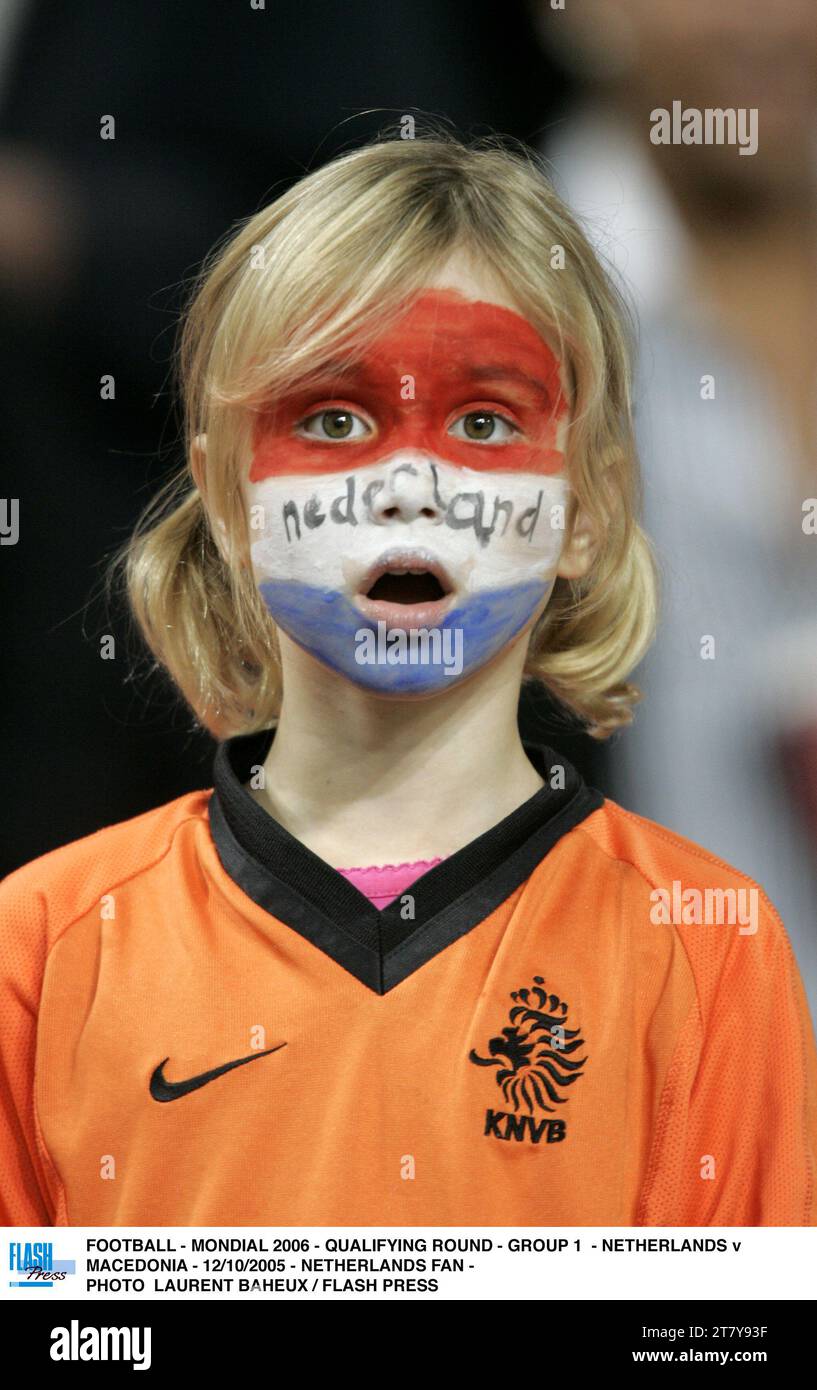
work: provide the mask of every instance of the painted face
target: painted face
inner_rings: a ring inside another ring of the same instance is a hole
[[[266,605],[279,626],[312,655],[359,685],[384,693],[423,694],[444,688],[484,665],[530,624],[549,594],[562,546],[568,487],[562,474],[568,417],[557,358],[528,321],[512,310],[444,289],[416,295],[404,316],[357,361],[332,364],[321,381],[282,399],[256,423],[246,496],[249,507],[253,572]]]

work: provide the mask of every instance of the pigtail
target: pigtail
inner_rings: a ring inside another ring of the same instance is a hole
[[[242,570],[237,573],[223,560],[214,538],[200,491],[190,487],[179,497],[186,478],[173,482],[145,514],[122,556],[126,588],[132,614],[157,663],[166,669],[203,726],[218,738],[269,726],[278,712],[280,697],[275,630],[255,600],[255,591]]]
[[[581,582],[558,580],[542,621],[531,638],[525,676],[541,681],[553,696],[582,720],[589,735],[601,741],[633,721],[633,706],[642,698],[638,686],[626,679],[643,658],[655,636],[658,602],[658,574],[652,546],[640,525],[633,523],[627,526],[620,554],[612,563],[609,556]]]

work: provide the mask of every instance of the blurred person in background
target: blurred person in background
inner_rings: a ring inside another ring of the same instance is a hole
[[[640,367],[636,410],[645,485],[645,525],[657,548],[665,586],[658,642],[634,677],[645,693],[633,727],[610,745],[610,793],[629,807],[709,847],[757,878],[782,913],[815,1011],[817,1001],[817,390],[817,9],[812,0],[686,0],[592,0],[560,10],[533,0],[539,34],[572,74],[582,96],[570,116],[548,128],[545,146],[557,185],[628,289],[638,319]],[[757,110],[757,150],[741,154],[736,143],[653,144],[657,110],[671,112],[676,101],[686,110]]]
[[[177,463],[176,426],[169,416],[171,354],[186,281],[233,219],[246,216],[297,178],[404,112],[431,110],[463,130],[496,128],[525,139],[541,116],[542,91],[555,103],[561,90],[536,42],[525,0],[511,0],[497,29],[492,0],[418,1],[404,11],[363,0],[328,7],[322,0],[275,0],[264,8],[213,0],[130,0],[125,6],[90,0],[55,7],[40,0],[0,0],[0,448],[3,460],[2,496],[19,503],[19,538],[0,547],[0,600],[5,622],[0,697],[4,717],[3,784],[7,814],[0,843],[0,871],[7,871],[43,852],[211,782],[212,738],[192,723],[164,676],[148,667],[136,683],[126,681],[128,626],[121,602],[106,606],[102,581],[106,559],[132,530],[138,515]]]

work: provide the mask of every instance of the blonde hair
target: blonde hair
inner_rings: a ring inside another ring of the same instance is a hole
[[[649,545],[638,524],[639,482],[631,413],[630,329],[627,311],[575,219],[553,190],[536,155],[495,135],[465,143],[445,130],[410,138],[380,138],[320,167],[239,226],[207,257],[184,318],[178,359],[185,413],[186,464],[145,514],[121,555],[132,612],[157,661],[166,668],[203,725],[219,738],[266,728],[278,718],[282,692],[276,627],[253,581],[246,516],[240,487],[242,462],[250,453],[254,415],[277,396],[309,380],[329,357],[361,352],[399,316],[406,300],[458,250],[489,269],[535,328],[557,335],[571,382],[571,420],[565,465],[575,500],[567,526],[566,544],[579,511],[589,519],[598,542],[592,565],[582,580],[558,580],[529,644],[525,679],[538,679],[599,739],[630,722],[639,691],[625,680],[649,645],[655,626],[656,572]],[[207,435],[201,491],[189,485],[197,435]]]

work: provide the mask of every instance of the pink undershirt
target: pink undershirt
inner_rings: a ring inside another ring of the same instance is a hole
[[[398,897],[416,880],[437,864],[442,863],[442,857],[429,860],[422,860],[394,865],[359,867],[337,870],[372,902],[375,907],[381,910]]]

